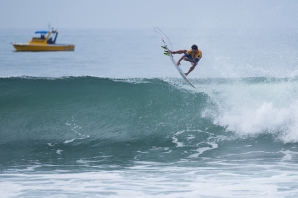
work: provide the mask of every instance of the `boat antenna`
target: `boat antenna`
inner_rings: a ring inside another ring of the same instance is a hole
[[[48,22],[48,29],[50,32],[51,28],[51,24],[52,23]]]

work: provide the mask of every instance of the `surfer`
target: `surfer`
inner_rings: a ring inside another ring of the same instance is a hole
[[[169,51],[173,54],[183,54],[181,53],[185,54],[178,60],[177,65],[180,65],[180,62],[183,60],[188,61],[192,63],[193,63],[188,72],[184,74],[187,76],[191,71],[193,71],[199,61],[202,57],[202,52],[198,49],[197,45],[192,45],[191,49],[187,51],[188,50]]]

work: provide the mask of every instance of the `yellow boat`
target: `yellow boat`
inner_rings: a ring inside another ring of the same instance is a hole
[[[15,46],[16,51],[63,51],[74,51],[75,46],[72,44],[56,44],[58,33],[56,30],[51,30],[53,31],[36,31],[35,34],[40,34],[40,37],[33,37],[31,41],[27,44],[21,44],[13,43],[14,48]]]

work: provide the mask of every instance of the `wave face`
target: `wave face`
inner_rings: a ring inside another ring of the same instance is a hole
[[[173,79],[111,79],[85,76],[84,77],[44,78],[21,77],[0,79],[0,107],[1,111],[0,128],[0,145],[6,152],[1,152],[1,157],[10,163],[17,160],[19,164],[21,160],[42,162],[72,164],[81,160],[97,158],[97,164],[102,162],[106,164],[118,162],[124,163],[137,160],[171,162],[183,159],[196,159],[200,156],[207,157],[218,156],[233,152],[245,152],[246,148],[253,145],[263,151],[272,150],[278,151],[291,146],[298,142],[298,86],[297,79],[248,78],[242,79],[211,79],[193,80],[196,90],[186,85],[181,80]],[[239,146],[245,149],[234,150],[235,146]]]

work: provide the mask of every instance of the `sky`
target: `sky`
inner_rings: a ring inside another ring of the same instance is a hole
[[[298,0],[195,0],[191,1],[185,0],[53,0],[49,1],[37,0],[0,0],[0,28],[47,28],[49,23],[54,27],[61,28],[133,28],[171,27],[176,28],[182,27],[209,28],[220,28],[224,27],[233,28],[258,28],[262,27],[269,28],[298,28]]]

